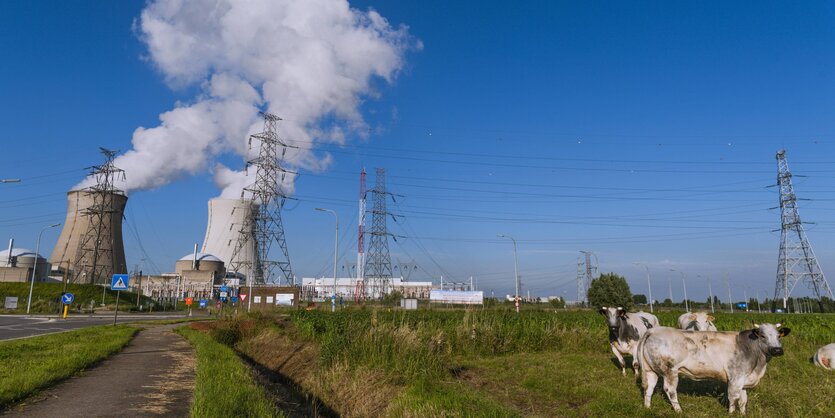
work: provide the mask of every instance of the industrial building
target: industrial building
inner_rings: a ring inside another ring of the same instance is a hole
[[[175,272],[158,275],[152,275],[137,277],[135,285],[139,288],[143,295],[157,299],[176,298],[180,300],[187,297],[202,298],[211,298],[213,294],[213,289],[223,284],[226,272],[225,265],[219,258],[214,255],[197,252],[183,256],[175,264]]]
[[[46,259],[30,250],[22,248],[11,248],[0,252],[0,282],[27,282],[31,280],[33,267],[37,264],[35,275],[35,281],[49,281],[50,265]]]
[[[56,270],[52,272],[53,276],[67,276],[72,283],[109,283],[111,275],[127,273],[127,269],[122,236],[122,221],[128,197],[119,191],[105,192],[87,189],[67,192],[67,215],[61,233],[49,259],[50,263]]]
[[[364,299],[376,299],[396,291],[400,292],[403,297],[419,299],[428,299],[434,283],[429,282],[406,281],[401,277],[394,277],[387,280],[388,284],[384,286],[373,286],[374,280],[368,278],[364,280],[356,278],[337,278],[336,283],[336,295],[348,299],[355,299],[355,295],[362,294]],[[330,297],[334,292],[334,278],[303,278],[301,291],[303,299],[309,299]]]

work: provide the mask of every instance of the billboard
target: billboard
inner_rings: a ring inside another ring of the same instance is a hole
[[[483,291],[463,291],[441,290],[430,290],[430,302],[435,303],[464,304],[483,304]]]

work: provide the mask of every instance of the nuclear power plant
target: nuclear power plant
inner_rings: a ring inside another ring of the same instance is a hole
[[[67,213],[63,228],[49,260],[55,271],[55,275],[66,276],[71,283],[109,283],[111,275],[127,272],[126,260],[122,235],[122,221],[128,197],[117,191],[80,190],[67,193]]]
[[[257,254],[254,240],[247,240],[236,255],[235,251],[242,228],[247,224],[247,217],[254,217],[258,207],[251,200],[243,199],[230,199],[216,198],[208,201],[208,219],[205,236],[202,247],[201,252],[212,255],[223,261],[230,273],[251,277],[252,273],[251,269],[257,265]],[[243,271],[234,271],[235,267]],[[249,225],[253,225],[250,221]]]

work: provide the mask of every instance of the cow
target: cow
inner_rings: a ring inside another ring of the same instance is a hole
[[[685,330],[702,331],[717,331],[717,329],[713,323],[714,317],[704,312],[688,312],[681,315],[678,319],[678,323],[679,329]]]
[[[835,370],[835,342],[827,345],[820,348],[816,353],[814,357],[814,362],[816,365],[829,370]]]
[[[738,404],[740,413],[745,414],[747,403],[747,394],[745,389],[755,387],[765,374],[767,363],[772,357],[784,355],[780,339],[790,333],[790,328],[783,328],[778,324],[754,324],[753,329],[738,332],[686,331],[670,328],[653,328],[642,338],[636,351],[641,372],[645,408],[650,408],[652,395],[659,375],[664,378],[664,390],[675,411],[682,412],[677,397],[677,389],[679,374],[694,380],[713,379],[726,382],[728,386],[729,413],[734,413]]]
[[[609,339],[612,351],[617,359],[621,367],[623,376],[626,376],[626,368],[623,356],[624,354],[632,356],[632,364],[635,375],[638,375],[638,364],[636,360],[635,351],[637,344],[640,339],[649,328],[660,326],[657,317],[649,313],[642,312],[628,313],[626,309],[622,308],[602,307],[599,311],[606,319],[609,331]]]

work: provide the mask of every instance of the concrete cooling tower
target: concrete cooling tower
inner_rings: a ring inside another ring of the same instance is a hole
[[[127,200],[127,196],[117,193],[108,193],[86,190],[68,192],[68,204],[67,215],[59,238],[49,259],[52,267],[61,271],[67,271],[67,276],[70,282],[81,283],[110,283],[111,275],[127,273],[126,261],[122,233],[122,221]]]
[[[240,266],[238,273],[251,277],[250,269],[257,264],[257,256],[254,239],[250,239],[238,254],[233,256],[241,229],[247,217],[252,215],[258,207],[251,200],[237,199],[226,199],[216,198],[208,201],[208,222],[204,241],[201,252],[211,254],[223,261],[229,273],[234,273],[236,266]]]

